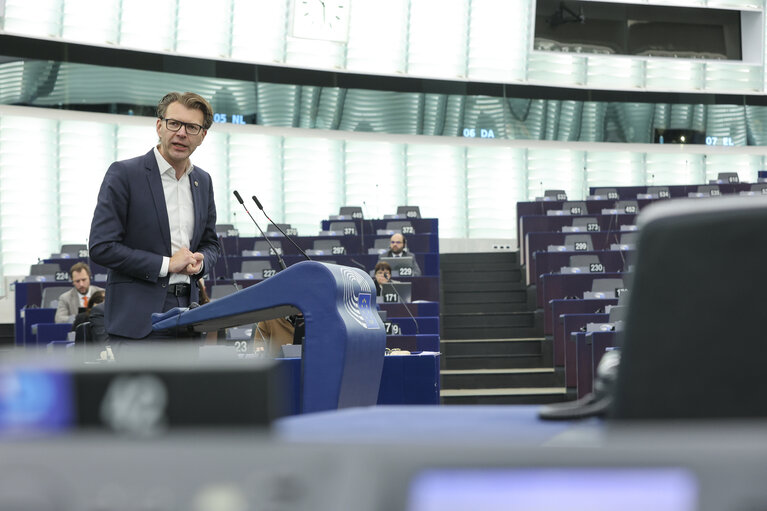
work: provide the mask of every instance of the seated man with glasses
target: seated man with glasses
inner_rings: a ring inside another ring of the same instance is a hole
[[[105,317],[109,337],[118,341],[117,359],[123,347],[140,345],[135,340],[165,340],[187,337],[187,332],[153,332],[151,315],[198,301],[198,279],[216,264],[219,251],[218,239],[215,231],[216,211],[210,174],[191,163],[190,156],[203,141],[213,122],[213,111],[209,102],[197,94],[172,92],[163,97],[157,108],[156,132],[159,138],[158,145],[142,156],[113,163],[107,171],[100,189],[89,236],[91,257],[93,261],[109,269],[106,288]]]
[[[397,258],[409,258],[407,264],[397,264],[391,271],[399,276],[420,276],[422,273],[414,254],[407,249],[407,241],[405,237],[402,233],[397,232],[390,237],[390,249],[382,256],[389,258],[390,262]],[[398,270],[402,266],[408,266],[410,269],[406,275]]]

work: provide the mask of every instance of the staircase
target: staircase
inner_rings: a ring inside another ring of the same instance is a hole
[[[0,352],[8,351],[12,351],[15,347],[15,325],[12,323],[4,323],[0,325]]]
[[[563,373],[553,368],[551,341],[543,338],[542,311],[536,311],[534,297],[529,296],[516,252],[440,254],[441,291],[441,399],[444,404],[540,404],[564,401],[566,397]]]

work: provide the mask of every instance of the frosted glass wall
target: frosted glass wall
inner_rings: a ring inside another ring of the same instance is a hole
[[[387,0],[385,5],[367,0],[349,0],[348,29],[325,40],[311,39],[293,31],[296,0],[101,0],[97,9],[88,0],[6,0],[2,28],[9,33],[62,39],[75,42],[219,59],[384,75],[391,74],[447,79],[629,90],[726,92],[751,94],[765,91],[764,59],[755,58],[747,63],[668,58],[603,56],[590,53],[561,53],[533,47],[535,0]],[[720,7],[747,11],[755,36],[743,45],[747,48],[764,48],[764,0],[698,0],[676,1],[672,4],[694,7]],[[664,0],[637,3],[670,4]],[[152,20],[150,31],[146,20]]]
[[[246,236],[256,235],[255,227],[231,194],[236,188],[248,201],[247,206],[265,230],[267,223],[250,199],[255,193],[273,220],[296,227],[300,235],[317,235],[321,222],[344,205],[361,205],[366,218],[379,218],[404,204],[419,205],[423,216],[440,219],[440,237],[516,239],[516,203],[541,196],[546,189],[564,189],[571,199],[584,199],[590,186],[701,184],[725,171],[737,171],[741,181],[756,181],[757,171],[767,167],[767,147],[719,147],[634,144],[503,141],[434,137],[381,136],[372,134],[215,124],[191,159],[213,176],[219,223],[232,223]],[[62,243],[86,243],[99,184],[110,162],[146,153],[156,142],[155,119],[4,106],[0,108],[0,267],[5,275],[27,274],[29,265],[58,251]]]

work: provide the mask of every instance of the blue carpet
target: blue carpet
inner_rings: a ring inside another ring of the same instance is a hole
[[[467,440],[474,441],[498,441],[505,445],[538,446],[550,441],[578,426],[585,425],[592,429],[601,423],[593,420],[577,422],[541,421],[537,418],[538,405],[500,405],[496,406],[452,405],[448,406],[381,406],[345,409],[286,417],[276,421],[273,426],[274,433],[282,439],[290,441],[313,442],[438,442]]]

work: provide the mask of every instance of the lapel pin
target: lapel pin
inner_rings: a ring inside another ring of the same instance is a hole
[[[198,184],[198,181],[194,181],[194,184],[197,188]]]

